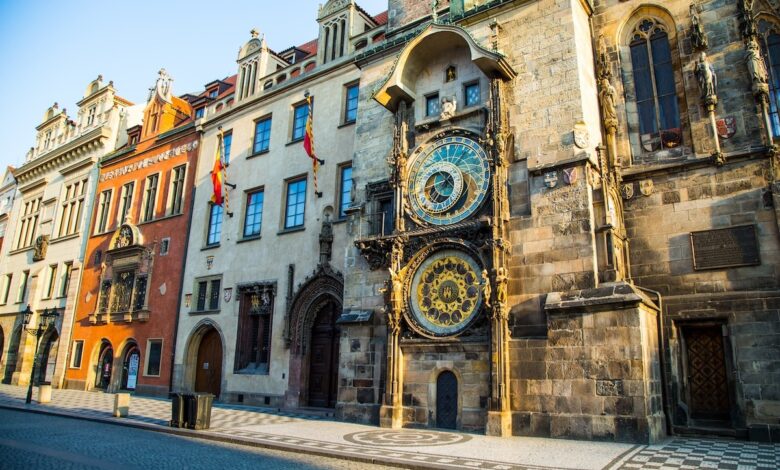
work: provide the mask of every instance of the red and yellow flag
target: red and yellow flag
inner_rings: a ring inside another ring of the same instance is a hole
[[[213,167],[211,172],[211,176],[213,187],[213,193],[211,198],[211,202],[222,207],[223,203],[227,203],[227,193],[225,190],[225,166],[222,157],[223,154],[224,138],[222,130],[220,129],[218,134]]]
[[[316,195],[321,196],[318,190],[317,172],[320,164],[324,164],[324,160],[317,158],[314,145],[313,126],[313,105],[311,96],[307,94],[306,98],[308,107],[308,113],[305,131],[304,141],[303,143],[305,151],[312,161],[314,189]]]

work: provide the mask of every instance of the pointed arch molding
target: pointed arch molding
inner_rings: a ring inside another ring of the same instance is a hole
[[[416,100],[415,82],[420,72],[432,58],[445,53],[460,45],[468,48],[471,60],[487,77],[509,80],[515,77],[516,73],[506,60],[502,54],[491,51],[481,46],[463,29],[457,26],[440,24],[431,24],[416,37],[409,42],[399,55],[391,75],[378,91],[374,95],[374,99],[387,109],[394,112],[401,101],[412,102]]]
[[[289,324],[287,338],[292,354],[301,355],[306,352],[306,345],[309,331],[321,306],[330,300],[336,300],[343,305],[343,294],[344,288],[343,275],[337,271],[333,270],[329,265],[320,265],[315,272],[302,283],[294,296],[288,316]]]

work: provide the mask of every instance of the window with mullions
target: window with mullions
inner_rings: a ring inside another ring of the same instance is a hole
[[[306,186],[306,178],[300,180],[288,182],[287,189],[285,220],[284,228],[286,229],[304,226]]]
[[[344,119],[344,123],[351,123],[356,121],[358,105],[359,88],[357,84],[353,84],[355,85],[348,86],[346,90],[346,97]]]
[[[186,171],[186,165],[180,165],[172,170],[170,187],[169,192],[170,203],[169,206],[169,215],[180,214],[183,210],[183,201],[184,183]]]
[[[765,21],[759,22],[759,29],[761,33],[761,46],[763,55],[769,72],[770,106],[770,118],[772,129],[772,135],[775,137],[780,137],[780,118],[779,114],[780,104],[780,36],[775,29],[766,30],[772,27]]]
[[[118,225],[124,224],[128,215],[129,215],[132,208],[132,204],[134,188],[134,182],[130,182],[123,185],[120,202],[120,209],[119,216]]]
[[[221,231],[223,216],[223,207],[212,203],[210,211],[208,227],[207,245],[216,245],[220,243],[221,237]]]
[[[247,194],[246,207],[243,236],[246,238],[259,236],[261,231],[263,205],[264,203],[264,190],[259,190]]]
[[[143,217],[142,221],[149,221],[153,219],[155,214],[155,210],[159,178],[159,174],[153,174],[146,178],[145,189],[144,202]]]
[[[481,100],[480,87],[479,83],[471,83],[464,86],[465,104],[466,107],[475,106],[479,105]]]
[[[97,221],[95,230],[95,234],[105,232],[108,227],[109,215],[112,194],[112,190],[101,191],[98,207]]]
[[[220,298],[221,278],[212,278],[198,279],[195,285],[195,293],[196,301],[193,307],[193,312],[202,312],[206,311],[219,310],[220,306]]]
[[[272,118],[269,117],[256,122],[255,127],[255,132],[253,148],[253,153],[258,153],[266,151],[269,149]]]
[[[304,138],[306,130],[306,122],[308,118],[308,107],[307,103],[304,103],[294,107],[294,122],[291,141],[295,141],[300,140]]]
[[[677,94],[669,38],[665,26],[654,19],[648,18],[639,22],[631,37],[630,49],[639,125],[640,142],[643,151],[648,152],[677,147],[682,143],[682,137]]]
[[[439,93],[434,93],[436,94],[429,95],[425,97],[425,102],[426,106],[425,111],[427,117],[440,115]]]

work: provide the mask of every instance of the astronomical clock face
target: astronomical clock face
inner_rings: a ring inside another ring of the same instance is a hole
[[[468,255],[460,251],[450,249],[437,252],[423,261],[414,273],[411,282],[410,294],[411,320],[418,330],[429,336],[450,336],[462,332],[477,318],[482,301],[482,282],[479,265]]]
[[[460,222],[476,211],[485,199],[490,181],[490,172],[487,156],[482,148],[472,139],[459,136],[450,136],[437,141],[433,144],[421,150],[411,165],[408,183],[408,191],[412,210],[416,216],[426,222],[436,225],[446,225]]]

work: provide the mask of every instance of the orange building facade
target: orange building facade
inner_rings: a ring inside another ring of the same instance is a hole
[[[111,392],[126,390],[151,395],[167,395],[169,390],[176,326],[190,217],[199,142],[192,109],[188,102],[171,95],[171,78],[162,70],[143,112],[143,124],[128,126],[128,144],[102,159],[78,302],[66,377],[66,387],[84,390],[100,389]]]

